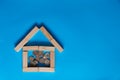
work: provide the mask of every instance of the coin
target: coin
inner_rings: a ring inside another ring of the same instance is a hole
[[[44,55],[42,51],[40,51],[39,54],[40,57],[43,57]]]
[[[45,53],[44,58],[47,59],[45,58],[50,58],[50,54],[49,53]]]
[[[39,61],[40,63],[44,63],[46,61],[42,58],[40,58]]]
[[[31,55],[29,58],[30,61],[33,61],[34,59],[33,55],[32,57]]]
[[[37,56],[39,55],[39,51],[35,50],[37,51],[33,51],[33,53],[36,57]]]
[[[50,63],[50,62],[47,58],[45,61],[46,66],[47,65],[51,64]]]
[[[35,63],[33,64],[38,64],[38,62],[35,58],[33,62]]]

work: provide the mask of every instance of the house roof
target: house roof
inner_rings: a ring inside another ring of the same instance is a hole
[[[23,47],[35,34],[36,33],[40,30],[41,30],[41,31],[48,39],[59,51],[60,52],[64,51],[63,50],[63,49],[60,45],[51,35],[45,28],[44,26],[41,26],[39,29],[36,25],[26,36],[15,48],[15,50],[18,52],[22,47],[23,49]]]

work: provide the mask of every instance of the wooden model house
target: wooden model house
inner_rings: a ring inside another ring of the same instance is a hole
[[[56,47],[59,51],[60,52],[64,51],[63,50],[63,49],[58,43],[50,34],[44,27],[43,25],[41,28],[38,28],[36,25],[28,34],[15,48],[15,50],[18,52],[22,47],[23,51],[23,71],[26,72],[54,72],[55,65],[55,61],[54,58],[55,60],[54,56],[55,58],[54,54],[55,56],[54,51]],[[39,31],[40,29],[42,32],[48,39],[53,45],[54,46],[37,46],[39,45],[33,46],[25,46],[26,43],[31,39],[33,35]],[[33,56],[28,57],[29,53],[29,51],[32,51],[32,55],[33,54],[35,55]]]

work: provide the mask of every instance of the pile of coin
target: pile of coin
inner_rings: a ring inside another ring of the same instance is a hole
[[[37,64],[41,63],[42,64],[49,65],[50,63],[50,54],[48,52],[44,53],[43,51],[33,51],[33,55],[35,56],[30,56],[29,58],[31,67],[32,66],[37,66]]]

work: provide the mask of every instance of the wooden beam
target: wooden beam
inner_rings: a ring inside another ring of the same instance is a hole
[[[22,56],[23,54],[23,68],[27,68],[28,66],[28,52],[24,52],[24,50]]]
[[[39,30],[37,26],[36,26],[30,31],[32,32],[28,33],[28,35],[15,47],[15,49],[17,52],[30,40],[35,33]]]
[[[32,68],[23,68],[23,72],[39,72],[39,68],[37,67],[32,67],[34,68],[30,67]]]
[[[39,70],[39,72],[54,72],[54,68],[50,68],[42,67],[44,68],[40,67]]]
[[[55,62],[55,56],[54,51],[51,51],[50,54],[50,67],[53,68],[54,68]]]
[[[42,32],[48,39],[61,53],[63,50],[63,49],[58,43],[51,35],[43,26],[39,29],[42,31]]]
[[[55,47],[51,46],[39,46],[39,50],[42,51],[43,50],[47,50],[54,51]]]
[[[40,29],[49,40],[52,40],[53,38],[47,30],[42,26]]]
[[[23,49],[23,51],[34,50],[40,50],[38,48],[40,47],[36,46],[24,46]]]
[[[63,48],[59,45],[55,39],[52,39],[51,42],[59,51],[60,52],[64,51],[63,50]]]
[[[28,68],[23,68],[23,72],[54,72],[54,68],[50,68],[42,67],[30,67]]]

